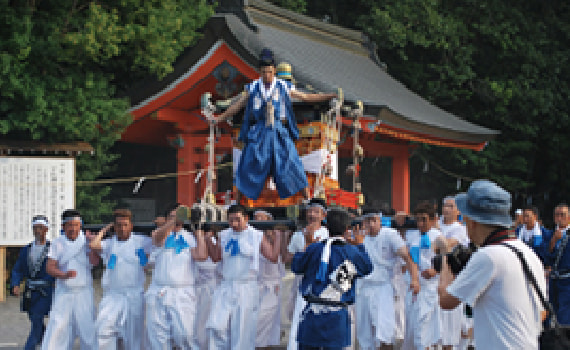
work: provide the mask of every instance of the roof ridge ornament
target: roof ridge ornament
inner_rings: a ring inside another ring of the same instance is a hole
[[[233,14],[237,16],[247,27],[256,32],[258,31],[258,27],[255,25],[250,16],[244,9],[249,6],[249,0],[218,0],[218,5],[215,12],[218,14]]]

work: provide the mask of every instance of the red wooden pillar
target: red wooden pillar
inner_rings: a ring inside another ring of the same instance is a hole
[[[410,209],[410,181],[409,158],[409,151],[407,145],[403,145],[397,154],[394,154],[392,160],[392,206],[394,210],[409,213]]]

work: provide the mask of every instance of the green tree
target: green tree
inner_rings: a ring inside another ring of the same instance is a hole
[[[173,70],[172,64],[182,51],[196,41],[199,36],[198,31],[213,13],[213,7],[205,0],[177,0],[146,1],[142,0],[74,1],[55,0],[21,1],[0,0],[0,20],[4,24],[0,36],[0,133],[3,137],[54,142],[86,141],[94,147],[95,155],[82,154],[77,159],[77,181],[93,180],[106,173],[116,156],[108,151],[132,120],[128,112],[129,100],[119,96],[130,84],[150,75],[161,78]],[[100,215],[110,212],[113,203],[103,200],[109,191],[108,187],[78,186],[75,205],[84,212],[87,220],[96,221]]]
[[[526,1],[470,0],[461,2],[446,0],[356,0],[348,6],[331,0],[307,1],[307,13],[318,18],[329,18],[332,23],[365,31],[378,45],[379,58],[387,63],[390,74],[432,103],[469,121],[498,130],[502,133],[481,152],[443,149],[438,147],[422,146],[417,152],[420,163],[426,160],[438,164],[449,173],[469,178],[491,178],[519,196],[519,201],[532,196],[534,202],[548,207],[570,196],[569,166],[565,156],[570,150],[570,138],[566,137],[570,132],[570,71],[569,67],[570,47],[570,4],[563,1]],[[457,190],[454,177],[431,167],[428,173],[421,173],[425,183],[442,186],[449,192]],[[463,189],[468,185],[468,181],[462,181]]]

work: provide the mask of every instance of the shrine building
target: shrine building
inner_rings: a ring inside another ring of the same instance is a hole
[[[161,197],[155,208],[160,212],[168,197],[182,204],[192,204],[201,197],[205,184],[203,170],[208,164],[207,139],[209,135],[209,126],[201,112],[200,101],[202,94],[210,91],[213,101],[225,100],[239,94],[247,83],[259,77],[257,70],[259,52],[266,47],[273,50],[277,63],[285,61],[292,66],[292,73],[297,85],[319,92],[328,93],[343,88],[345,105],[354,108],[357,101],[362,101],[364,108],[357,140],[364,151],[365,165],[382,158],[383,169],[367,180],[363,170],[360,181],[365,198],[384,197],[393,209],[410,212],[410,154],[415,144],[422,143],[446,147],[482,150],[499,132],[470,123],[435,106],[408,89],[389,75],[376,54],[375,45],[361,32],[344,28],[286,10],[261,0],[222,1],[217,11],[205,25],[201,39],[192,47],[187,48],[175,63],[173,72],[160,81],[148,79],[129,90],[134,121],[126,130],[117,149],[123,156],[119,168],[128,171],[136,167],[138,173],[177,173],[170,180],[154,186],[151,181],[142,186],[137,199]],[[232,155],[235,151],[231,126],[220,123],[215,144],[217,175],[215,192],[225,192],[232,187]],[[343,188],[352,181],[344,170],[352,159],[354,133],[349,120],[343,120],[345,132],[340,135],[334,178]],[[329,108],[328,103],[316,106],[294,104],[301,134]],[[114,193],[119,196],[128,197],[130,188]]]

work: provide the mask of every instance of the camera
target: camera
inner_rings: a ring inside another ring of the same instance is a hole
[[[472,242],[466,247],[460,244],[456,245],[452,250],[452,251],[444,255],[439,254],[435,256],[432,260],[432,265],[435,270],[440,274],[442,267],[442,261],[444,256],[447,257],[447,262],[450,268],[453,275],[458,275],[468,262],[471,256],[477,249],[477,248]]]

